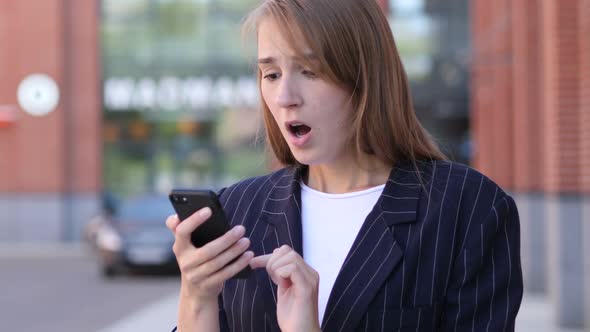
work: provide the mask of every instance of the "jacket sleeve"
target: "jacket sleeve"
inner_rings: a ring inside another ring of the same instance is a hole
[[[478,223],[474,222],[471,226],[463,248],[455,259],[447,290],[446,301],[440,323],[441,331],[513,331],[516,317],[521,303],[523,292],[523,284],[520,257],[520,239],[519,218],[517,209],[513,199],[504,193],[495,203],[488,215]]]

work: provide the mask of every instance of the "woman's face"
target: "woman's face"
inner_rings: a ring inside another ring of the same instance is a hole
[[[294,156],[300,163],[308,165],[331,164],[342,161],[351,156],[354,150],[350,140],[352,130],[350,117],[353,111],[351,96],[347,91],[319,77],[295,57],[295,52],[288,42],[279,32],[280,30],[272,19],[267,18],[262,20],[258,32],[258,65],[262,75],[261,90],[263,99],[273,116]],[[308,55],[313,60],[313,53]]]

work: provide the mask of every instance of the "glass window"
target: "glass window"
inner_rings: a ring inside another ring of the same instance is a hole
[[[471,50],[469,33],[468,0],[439,1],[429,0],[390,0],[390,23],[410,81],[417,114],[423,124],[435,138],[445,153],[452,159],[469,164],[470,156],[469,121],[469,89],[469,58]]]
[[[240,29],[241,19],[258,2],[253,0],[232,1],[182,0],[103,0],[101,21],[102,44],[104,115],[104,177],[107,190],[126,196],[145,192],[167,192],[174,186],[189,187],[218,188],[243,178],[260,174],[266,170],[265,154],[262,143],[254,144],[261,125],[257,107],[258,97],[253,60],[255,47],[242,41]]]

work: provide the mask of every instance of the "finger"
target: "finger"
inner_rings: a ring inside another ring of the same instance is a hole
[[[185,258],[191,263],[184,263],[186,262],[183,257],[184,268],[187,269],[194,268],[198,266],[214,259],[223,252],[237,243],[245,233],[245,227],[238,225],[220,237],[208,243],[204,247],[196,248],[191,244],[190,248],[196,251],[194,252],[187,253],[188,258]],[[180,247],[173,247],[174,250],[186,249],[187,247],[178,246]],[[244,250],[249,246],[249,239],[248,244]],[[174,246],[177,246],[176,242]],[[234,257],[238,255],[238,252]]]
[[[212,213],[211,209],[208,207],[199,210],[181,222],[176,228],[176,244],[181,248],[187,247],[193,244],[190,243],[191,233],[206,221],[208,220]]]
[[[296,262],[291,263],[281,267],[276,270],[277,279],[278,281],[277,285],[280,287],[289,288],[287,287],[295,286],[298,292],[303,295],[310,296],[314,293],[314,284],[308,279],[304,270],[300,264]]]
[[[290,278],[295,269],[297,268],[296,263],[293,262],[280,267],[279,268],[275,270],[276,275],[280,277],[281,278],[286,279]]]
[[[270,258],[266,265],[267,269],[267,270],[272,266],[273,266],[276,261],[282,257],[287,254],[292,250],[289,246],[285,245],[284,245],[279,248],[276,248]]]
[[[294,271],[293,271],[295,268],[295,264],[290,264],[283,266],[275,271],[275,276],[273,280],[278,287],[283,289],[287,289],[293,285],[293,281],[291,280],[291,276]]]
[[[308,278],[307,270],[308,266],[304,262],[296,261],[292,261],[288,263],[276,268],[274,272],[276,276],[285,279],[290,278],[294,282],[309,284],[312,279]]]
[[[276,273],[276,268],[278,267],[275,262],[283,260],[284,257],[288,255],[293,251],[290,247],[285,245],[281,247],[274,250],[271,256],[266,265],[266,269],[268,274],[274,283],[278,285],[282,285],[283,281],[281,279]],[[282,286],[287,286],[286,284]]]
[[[206,257],[202,257],[207,261],[225,251],[243,237],[245,233],[245,229],[243,225],[238,225],[233,228],[220,237],[208,243],[201,248],[200,252],[206,255]]]
[[[275,271],[279,268],[285,265],[297,262],[299,260],[303,261],[302,260],[302,258],[295,251],[291,250],[292,251],[287,252],[282,255],[277,255],[275,259],[270,262],[269,265],[270,270]]]
[[[170,215],[166,220],[166,225],[168,229],[174,233],[175,233],[176,228],[180,222],[177,215],[175,213],[174,215]]]
[[[250,246],[250,240],[246,238],[240,238],[242,239],[231,240],[231,242],[227,241],[223,245],[223,250],[217,252],[217,249],[221,248],[220,246],[208,247],[210,243],[201,248],[194,248],[184,251],[182,255],[178,259],[180,264],[182,261],[182,268],[185,270],[198,269],[198,274],[205,277],[217,271],[241,254]]]
[[[210,260],[203,264],[202,269],[202,273],[206,276],[211,275],[220,270],[237,257],[244,253],[248,248],[250,244],[250,240],[247,238],[242,238],[235,243],[228,249],[214,258]]]
[[[251,251],[247,251],[241,255],[239,259],[232,263],[226,266],[222,269],[212,275],[203,282],[207,285],[216,285],[224,282],[234,276],[245,268],[249,263],[254,256],[254,253]]]
[[[290,286],[279,279],[289,278],[289,283],[294,283],[310,290],[314,287],[319,287],[319,274],[310,266],[309,266],[297,252],[291,251],[275,261],[269,270],[275,272],[268,272],[273,274],[270,279],[274,279],[277,285],[282,284],[285,286]]]
[[[250,261],[250,267],[254,269],[261,268],[265,268],[272,255],[273,254],[266,254],[268,255],[263,255],[255,257]]]

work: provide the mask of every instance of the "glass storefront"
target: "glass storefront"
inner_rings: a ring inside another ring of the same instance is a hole
[[[260,174],[267,170],[262,135],[261,119],[257,111],[258,97],[254,72],[254,45],[243,41],[240,30],[241,17],[256,4],[256,0],[229,1],[105,0],[102,4],[102,35],[104,91],[104,164],[105,188],[123,196],[147,192],[167,192],[172,186],[211,188],[216,189],[239,179]]]
[[[469,29],[468,0],[449,0],[445,1],[425,0],[390,0],[390,23],[405,67],[411,83],[415,109],[420,120],[450,159],[467,164],[470,162],[471,148],[469,129],[469,63],[471,52]]]
[[[122,196],[151,192],[167,193],[171,187],[208,188],[216,189],[244,178],[265,173],[269,169],[265,150],[262,123],[258,108],[258,95],[255,76],[255,41],[242,38],[240,28],[244,16],[259,0],[103,0],[101,6],[101,20],[104,116],[104,178],[106,190]],[[467,62],[468,50],[467,1],[449,1],[444,4],[424,0],[391,0],[389,18],[412,85],[418,116],[452,159],[468,162]]]

